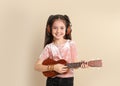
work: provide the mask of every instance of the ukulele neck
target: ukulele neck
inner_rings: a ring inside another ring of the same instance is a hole
[[[80,67],[82,63],[81,62],[78,62],[74,63],[68,63],[65,65],[69,68],[76,68]]]

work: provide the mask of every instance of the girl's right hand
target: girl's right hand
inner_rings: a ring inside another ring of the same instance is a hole
[[[84,61],[80,61],[82,62],[81,67],[82,68],[88,68],[89,66],[88,67],[88,62]]]
[[[68,71],[68,70],[67,66],[66,66],[62,64],[58,64],[54,65],[54,70],[59,73],[64,73]]]

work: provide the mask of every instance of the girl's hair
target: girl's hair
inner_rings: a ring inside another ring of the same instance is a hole
[[[46,27],[45,36],[44,47],[48,44],[52,42],[53,40],[53,36],[51,32],[52,32],[52,26],[55,20],[59,19],[64,21],[65,22],[66,30],[67,33],[67,29],[70,28],[71,29],[71,23],[69,17],[66,15],[62,15],[58,14],[56,15],[50,15],[47,21]],[[65,34],[64,38],[66,39],[70,39],[71,40],[72,39],[71,34],[70,32],[69,34]],[[48,26],[49,28],[50,31],[48,31]],[[71,31],[72,31],[73,30],[71,30]]]

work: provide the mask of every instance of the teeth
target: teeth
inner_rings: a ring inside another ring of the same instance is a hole
[[[56,36],[60,36],[60,34],[56,34]]]

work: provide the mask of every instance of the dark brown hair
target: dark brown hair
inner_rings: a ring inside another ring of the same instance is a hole
[[[66,33],[69,26],[71,28],[71,23],[69,17],[66,15],[62,15],[58,14],[56,15],[50,15],[47,21],[46,27],[45,36],[44,47],[48,44],[52,42],[53,40],[53,36],[51,32],[52,32],[52,26],[54,22],[56,19],[60,19],[64,21],[65,23],[66,29]],[[70,32],[69,34],[65,34],[65,38],[64,36],[65,39],[70,39],[71,40],[72,39],[71,34]],[[50,32],[48,32],[48,25],[50,29]],[[73,30],[71,30],[71,31],[72,31]]]

